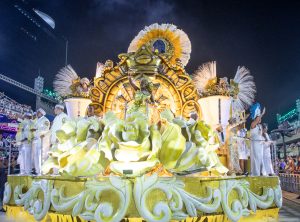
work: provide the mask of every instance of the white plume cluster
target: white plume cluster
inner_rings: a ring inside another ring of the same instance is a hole
[[[149,26],[147,26],[142,30],[138,33],[138,34],[132,41],[129,46],[128,51],[129,52],[133,52],[137,51],[139,46],[138,43],[139,43],[141,39],[146,38],[144,37],[150,33],[151,33],[151,36],[149,36],[149,41],[159,38],[159,37],[164,38],[171,44],[176,41],[175,40],[179,39],[181,51],[181,55],[180,58],[179,58],[184,66],[187,64],[190,58],[191,48],[191,43],[186,33],[172,24],[160,24],[156,23]],[[170,35],[166,34],[164,37],[163,35],[164,31],[169,31],[173,33],[175,35]],[[157,36],[158,30],[162,31],[160,32],[159,32],[162,36]],[[173,47],[178,47],[175,45],[173,45]]]
[[[104,69],[105,65],[103,63],[97,62],[96,72],[95,77],[98,78],[102,76],[103,74]]]
[[[253,76],[251,75],[249,70],[246,67],[242,66],[243,67],[238,67],[236,74],[233,80],[238,86],[238,93],[235,100],[234,101],[234,107],[237,109],[243,110],[244,109],[248,109],[250,105],[251,106],[254,101],[255,98],[256,88]]]
[[[236,110],[245,110],[249,108],[253,103],[255,98],[256,88],[253,77],[248,69],[243,66],[238,68],[234,78],[230,80],[229,84],[227,80],[225,82],[221,82],[222,79],[217,80],[216,71],[216,63],[214,60],[213,62],[209,62],[202,65],[198,69],[193,76],[193,79],[197,88],[199,92],[202,96],[220,95],[231,96],[233,99],[233,108]]]
[[[62,68],[56,75],[53,83],[54,91],[58,93],[60,96],[65,97],[71,94],[72,94],[71,88],[70,88],[73,83],[73,81],[79,78],[77,74],[74,70],[71,65],[69,65],[67,66]]]
[[[193,79],[199,92],[203,92],[205,89],[205,88],[209,81],[210,80],[216,77],[216,62],[214,61],[210,62],[208,62],[200,66],[195,72],[193,76]]]

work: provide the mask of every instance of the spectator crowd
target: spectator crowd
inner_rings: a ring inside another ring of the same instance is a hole
[[[290,156],[289,155],[286,159],[282,159],[278,160],[278,164],[279,172],[282,173],[296,174],[300,174],[300,156],[299,156],[296,158],[294,158]]]
[[[5,115],[10,119],[17,119],[21,117],[27,112],[32,112],[32,110],[30,106],[24,104],[20,104],[14,100],[6,96],[4,93],[0,92],[0,114],[4,114]]]
[[[8,168],[9,156],[10,148],[12,152],[11,155],[11,169],[10,174],[19,173],[19,171],[20,170],[16,169],[17,163],[16,161],[18,156],[18,148],[16,142],[15,136],[12,134],[0,133],[0,157],[2,168],[5,168],[7,172],[8,171],[7,166]]]

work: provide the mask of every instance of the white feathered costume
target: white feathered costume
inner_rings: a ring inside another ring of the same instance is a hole
[[[71,65],[62,68],[57,74],[53,83],[54,89],[60,96],[64,98],[69,97],[81,97],[85,98],[89,97],[90,83],[90,81],[86,78],[84,78],[80,79],[80,78],[74,70]]]

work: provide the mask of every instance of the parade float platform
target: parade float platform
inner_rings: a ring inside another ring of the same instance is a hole
[[[77,178],[57,176],[8,176],[8,181],[5,186],[4,202],[8,217],[15,220],[38,221],[146,221],[238,221],[277,221],[278,213],[282,203],[282,194],[278,177],[201,177],[197,176],[171,177],[159,177],[154,174],[133,178],[123,178],[115,176],[92,178],[83,177]]]
[[[191,44],[186,33],[171,24],[154,24],[143,29],[130,44],[127,52],[119,55],[120,60],[116,65],[110,60],[98,65],[93,87],[86,78],[80,78],[70,65],[59,70],[54,83],[56,90],[65,100],[71,120],[65,120],[62,126],[56,132],[57,144],[53,144],[48,155],[48,159],[42,164],[42,171],[45,176],[28,176],[10,175],[6,184],[3,201],[7,216],[17,221],[106,221],[149,221],[153,222],[184,221],[276,221],[282,202],[282,193],[278,177],[248,177],[224,176],[229,171],[225,166],[238,163],[233,154],[234,147],[229,145],[234,137],[226,132],[246,122],[244,106],[248,107],[254,101],[255,87],[253,78],[245,67],[238,68],[235,78],[228,83],[227,78],[217,79],[215,63],[206,63],[198,69],[196,76],[193,80],[184,68],[190,58]],[[229,135],[222,146],[217,130]],[[232,100],[242,107],[241,111],[233,112]],[[85,117],[87,105],[93,110]],[[60,176],[50,175],[57,170]]]

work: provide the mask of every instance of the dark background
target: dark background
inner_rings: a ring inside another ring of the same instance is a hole
[[[46,88],[51,88],[53,79],[58,70],[65,65],[65,38],[69,41],[68,63],[82,76],[94,77],[97,61],[103,62],[107,59],[111,59],[116,62],[118,53],[126,52],[130,42],[143,27],[156,22],[161,23],[172,23],[176,25],[187,33],[192,43],[192,52],[190,61],[186,68],[189,73],[193,73],[201,63],[213,60],[217,60],[217,72],[220,77],[224,76],[233,77],[238,65],[243,65],[249,68],[255,79],[257,86],[257,101],[261,102],[267,109],[265,120],[272,128],[276,126],[276,113],[284,113],[295,106],[295,100],[300,96],[300,44],[300,3],[296,1],[215,1],[211,0],[193,1],[177,1],[107,0],[67,0],[44,0],[36,1],[15,0],[10,1],[2,0],[0,4],[0,73],[33,87],[34,80],[39,71],[45,79]],[[0,90],[19,102],[34,105],[35,97],[31,94],[0,81]],[[52,29],[33,12],[32,7],[49,14],[56,21],[56,28]],[[32,21],[18,11],[15,5],[19,5],[34,19],[42,26],[38,28]]]

